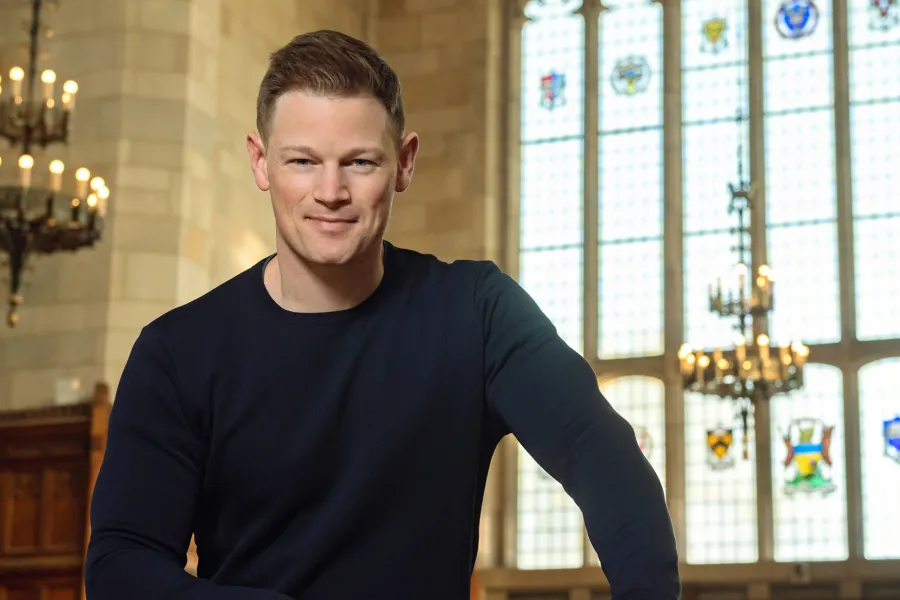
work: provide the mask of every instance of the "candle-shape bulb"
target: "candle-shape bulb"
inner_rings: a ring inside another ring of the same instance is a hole
[[[110,193],[109,188],[103,186],[96,194],[98,198],[97,212],[100,217],[105,217],[107,210],[107,204]]]
[[[50,163],[49,168],[51,175],[51,190],[54,192],[59,192],[61,188],[62,176],[65,168],[63,162],[59,160],[54,160]]]
[[[14,67],[10,69],[9,75],[10,79],[15,82],[17,81],[19,82],[23,81],[24,77],[24,70],[20,67]]]
[[[81,167],[76,171],[75,175],[77,183],[76,186],[76,195],[80,198],[87,195],[88,182],[91,176],[90,171],[86,168]]]
[[[97,205],[98,201],[97,195],[92,193],[87,198],[86,202],[88,206],[90,209],[94,209]]]
[[[56,80],[56,75],[54,71],[50,70],[44,70],[41,75],[41,80],[43,84],[42,88],[43,92],[43,99],[46,104],[52,109],[52,100],[54,92],[54,84]]]
[[[74,110],[75,105],[75,99],[78,88],[76,81],[69,80],[64,83],[62,98],[63,108],[68,111]]]
[[[99,177],[94,177],[90,182],[90,189],[95,192],[104,187],[105,187],[105,182],[103,178]]]
[[[34,164],[34,160],[32,156],[27,154],[24,154],[19,157],[18,164],[20,171],[20,185],[24,188],[29,188],[31,184],[31,175]]]
[[[744,361],[746,357],[746,340],[744,336],[739,334],[735,337],[736,351],[736,362],[739,367]]]

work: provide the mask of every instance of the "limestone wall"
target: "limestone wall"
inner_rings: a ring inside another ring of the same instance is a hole
[[[269,199],[253,186],[244,147],[245,134],[254,128],[256,91],[270,52],[301,31],[329,27],[370,39],[396,67],[403,81],[410,127],[422,134],[422,151],[411,190],[397,197],[389,240],[447,258],[492,256],[489,189],[486,173],[487,90],[488,0],[61,0],[59,11],[46,16],[56,35],[43,46],[49,54],[42,68],[54,68],[60,81],[75,79],[80,87],[71,147],[37,158],[36,172],[53,157],[66,161],[68,177],[82,164],[105,178],[113,192],[106,233],[99,247],[72,255],[36,258],[26,278],[20,325],[13,331],[0,326],[0,409],[50,403],[57,377],[77,376],[89,387],[100,378],[115,386],[139,329],[157,315],[198,296],[271,252],[274,232]],[[0,7],[0,68],[4,74],[20,60],[14,48],[27,40],[19,25],[28,15],[13,2]],[[14,176],[15,155],[1,148],[0,179]]]
[[[487,87],[491,74],[488,53],[489,16],[492,3],[485,0],[381,0],[374,42],[401,75],[410,129],[421,134],[421,148],[411,189],[396,199],[394,217],[388,235],[391,240],[448,259],[493,256],[492,246],[496,223],[488,221],[486,203],[498,200],[488,197],[488,176],[500,177],[500,173],[487,173],[490,125],[487,121],[489,102]]]

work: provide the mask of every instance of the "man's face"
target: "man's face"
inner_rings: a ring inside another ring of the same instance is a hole
[[[249,137],[247,143],[256,182],[261,190],[271,193],[278,238],[305,261],[315,264],[346,264],[380,247],[390,214],[394,192],[405,190],[410,184],[418,142],[416,135],[411,133],[397,144],[387,112],[381,103],[370,97],[329,97],[301,92],[288,92],[276,101],[266,147],[255,134]]]

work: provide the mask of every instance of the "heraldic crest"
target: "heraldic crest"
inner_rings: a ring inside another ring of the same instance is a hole
[[[787,495],[793,495],[799,492],[806,493],[818,493],[824,496],[834,491],[836,487],[831,478],[832,459],[830,453],[832,437],[834,426],[825,425],[822,420],[813,418],[801,418],[791,421],[783,438],[787,451],[784,461],[787,478],[784,490]]]

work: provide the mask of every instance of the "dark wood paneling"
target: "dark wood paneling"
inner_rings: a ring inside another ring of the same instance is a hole
[[[0,413],[0,600],[83,600],[82,569],[88,533],[88,513],[89,499],[104,450],[110,405],[107,386],[98,385],[93,400],[72,406]]]

